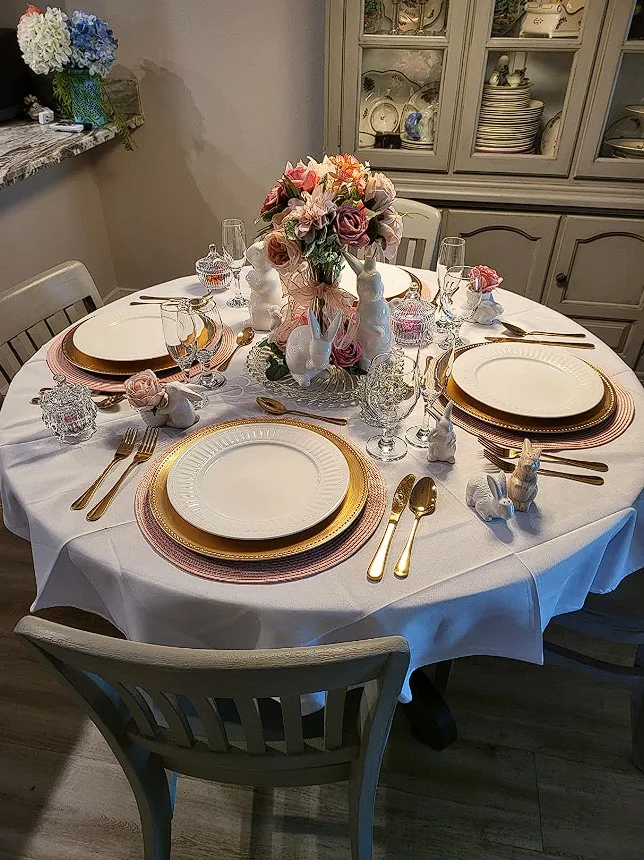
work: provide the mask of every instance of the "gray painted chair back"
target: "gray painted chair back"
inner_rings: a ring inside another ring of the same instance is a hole
[[[438,240],[441,226],[441,211],[431,206],[414,200],[397,197],[394,203],[395,208],[400,214],[404,214],[403,221],[403,236],[395,259],[396,264],[425,269],[433,269],[436,257]]]
[[[606,594],[589,594],[581,610],[554,617],[553,621],[559,625],[581,634],[603,640],[637,646],[633,667],[618,665],[596,659],[544,639],[544,662],[578,670],[602,680],[628,687],[631,692],[631,718],[633,761],[640,770],[644,771],[644,568],[627,576],[614,591]]]
[[[141,815],[145,860],[168,860],[173,802],[165,770],[220,782],[259,786],[292,786],[328,783],[348,779],[352,855],[355,860],[370,860],[372,853],[373,810],[381,762],[396,704],[409,662],[408,644],[400,636],[322,646],[273,650],[217,651],[158,646],[124,641],[69,628],[35,617],[24,617],[14,632],[57,676],[81,698],[87,712],[111,746],[132,786]],[[300,695],[327,692],[321,736],[309,739],[301,712]],[[262,719],[261,704],[269,699],[277,699],[281,710],[280,740],[269,739]],[[229,724],[223,709],[232,702],[238,719]],[[352,715],[350,706],[358,696],[359,702]]]
[[[24,363],[41,347],[55,335],[103,304],[101,297],[91,276],[84,264],[78,261],[67,261],[19,284],[0,294],[0,393],[4,393],[13,377]]]

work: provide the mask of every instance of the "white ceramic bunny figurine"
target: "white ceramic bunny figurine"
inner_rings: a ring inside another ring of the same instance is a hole
[[[523,443],[520,457],[509,479],[508,485],[509,495],[513,502],[517,511],[522,512],[528,511],[538,492],[537,481],[537,471],[540,465],[540,448],[532,445],[529,439],[525,438]]]
[[[480,304],[477,295],[468,289],[466,299],[466,307],[468,310],[478,305],[471,317],[471,321],[478,324],[487,325],[491,325],[494,321],[500,317],[504,309],[502,305],[495,301],[492,292],[483,293],[480,299]]]
[[[514,516],[515,510],[513,502],[508,496],[505,474],[501,471],[497,477],[490,474],[481,473],[474,476],[468,481],[466,489],[466,501],[468,505],[474,508],[479,517],[485,521],[489,521],[493,519],[501,519],[506,521]]]
[[[248,261],[254,268],[245,276],[251,292],[249,310],[251,324],[256,331],[270,331],[274,322],[274,314],[279,312],[282,301],[282,287],[279,275],[270,263],[265,253],[265,240],[258,240],[247,249],[246,256]]]
[[[440,461],[455,464],[456,441],[456,437],[451,419],[453,402],[449,401],[445,409],[442,417],[438,420],[434,429],[430,431],[428,453],[427,458],[429,462]]]
[[[309,307],[308,313],[309,325],[301,325],[294,329],[289,336],[286,344],[285,355],[286,363],[291,374],[300,387],[308,388],[314,378],[327,368],[329,364],[332,343],[339,329],[342,318],[341,311],[337,312],[324,335],[322,335],[319,324],[313,312]]]
[[[167,404],[159,406],[158,413],[165,416],[165,423],[169,426],[184,430],[200,420],[196,414],[194,403],[201,402],[201,395],[192,390],[188,385],[178,382],[171,382],[166,384],[164,389],[167,397]]]
[[[376,267],[375,255],[366,256],[364,264],[347,252],[344,252],[344,257],[357,276],[357,290],[359,299],[358,310],[358,327],[356,338],[362,348],[362,358],[358,365],[364,370],[368,370],[372,359],[377,355],[387,351],[392,347],[393,339],[390,308],[384,297],[384,288],[381,276]]]

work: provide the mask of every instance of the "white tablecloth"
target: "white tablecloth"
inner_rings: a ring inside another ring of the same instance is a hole
[[[499,655],[534,662],[542,662],[541,633],[551,616],[579,608],[589,592],[612,591],[624,576],[644,565],[643,493],[644,391],[631,370],[601,341],[588,336],[598,346],[591,359],[633,392],[637,408],[633,425],[617,440],[585,456],[606,461],[611,466],[602,488],[542,476],[535,506],[506,523],[482,523],[464,502],[466,480],[484,465],[476,439],[459,428],[456,465],[430,464],[414,449],[400,462],[381,466],[391,494],[404,473],[433,474],[439,488],[436,514],[421,523],[410,578],[399,582],[390,569],[380,584],[368,584],[365,573],[383,529],[350,560],[324,573],[288,584],[234,585],[204,580],[178,569],[155,553],[140,533],[132,510],[137,478],[130,478],[105,517],[93,524],[68,507],[108,461],[123,430],[139,420],[125,404],[114,413],[99,413],[97,434],[79,446],[61,445],[42,424],[39,408],[28,403],[40,387],[51,382],[43,348],[16,376],[0,413],[0,472],[4,520],[9,529],[32,542],[37,591],[32,610],[64,604],[95,612],[114,623],[131,640],[183,646],[221,648],[285,647],[395,634],[406,636],[411,648],[411,670],[436,661],[475,654]],[[537,329],[564,330],[579,328],[555,312],[509,292],[498,291],[508,319]],[[201,425],[259,414],[254,401],[261,389],[253,383],[237,400],[216,396],[201,414]],[[360,445],[374,433],[352,409],[337,413],[350,418],[348,427],[339,429]],[[201,288],[192,276],[154,287],[154,293],[197,295]],[[392,569],[412,522],[409,512],[403,516],[390,556]],[[227,309],[221,296],[222,315],[236,332],[245,323],[247,312]],[[466,325],[463,332],[472,340],[482,340],[490,328]],[[244,374],[246,349],[235,357],[228,375]],[[179,431],[162,430],[158,450],[177,438]],[[421,404],[405,425],[418,422]]]

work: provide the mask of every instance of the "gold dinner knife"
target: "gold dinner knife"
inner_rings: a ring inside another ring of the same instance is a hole
[[[586,349],[595,349],[595,344],[584,342],[556,341],[540,340],[524,338],[504,337],[496,337],[486,336],[485,340],[489,342],[506,343],[512,343],[535,344],[569,348]]]
[[[409,501],[416,478],[414,474],[408,474],[401,481],[395,491],[392,502],[391,512],[385,533],[370,565],[367,571],[367,580],[377,582],[381,580],[384,574],[386,562],[390,546],[399,520]]]
[[[406,578],[409,574],[413,544],[418,526],[421,518],[433,513],[436,506],[437,490],[434,480],[430,477],[423,477],[414,485],[409,504],[410,509],[415,513],[415,519],[406,544],[394,570],[394,574],[398,579]]]

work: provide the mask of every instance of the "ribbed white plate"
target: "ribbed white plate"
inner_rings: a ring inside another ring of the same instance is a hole
[[[316,525],[336,510],[346,495],[349,482],[349,468],[344,455],[330,440],[302,427],[269,423],[225,428],[197,442],[178,459],[168,474],[167,491],[171,504],[183,519],[200,529],[222,537],[247,540],[263,540],[289,536]]]
[[[563,348],[529,344],[498,343],[485,345],[462,353],[454,362],[453,377],[457,385],[468,395],[492,408],[517,415],[536,418],[565,418],[587,411],[599,403],[604,393],[604,386],[600,376],[593,368]]]
[[[167,355],[159,307],[155,306],[130,306],[104,309],[94,316],[81,323],[75,330],[73,336],[74,346],[86,355],[100,359],[112,361],[135,361],[159,358]]]
[[[408,272],[394,265],[385,263],[377,262],[376,266],[381,276],[384,288],[384,298],[387,300],[398,296],[408,290],[411,285],[411,277]],[[357,298],[357,279],[355,274],[348,264],[344,262],[339,283],[340,288],[341,288]]]

